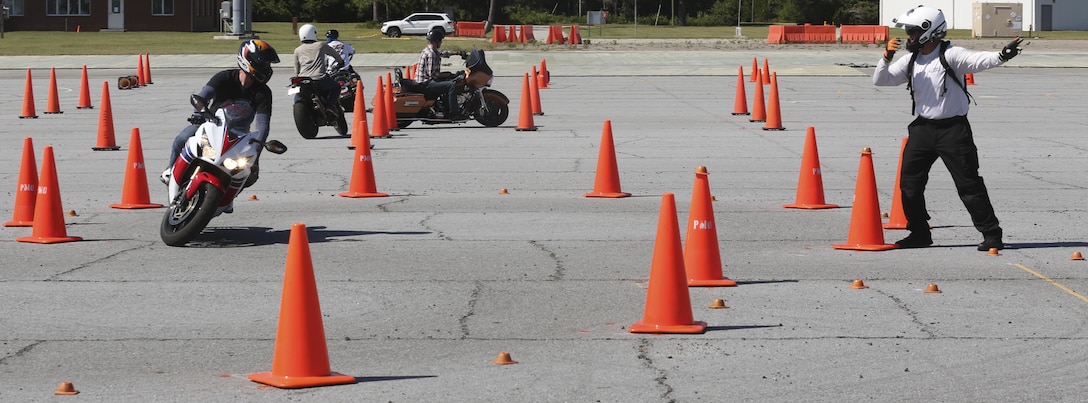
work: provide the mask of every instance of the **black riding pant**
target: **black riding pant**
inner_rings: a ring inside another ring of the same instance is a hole
[[[908,126],[908,140],[903,152],[900,183],[904,213],[907,220],[907,229],[912,231],[929,232],[929,226],[924,193],[931,168],[938,157],[943,161],[951,175],[960,198],[970,215],[975,228],[984,234],[999,233],[1000,227],[989,198],[983,179],[978,173],[979,166],[977,148],[973,141],[972,129],[965,115],[951,118],[934,120],[919,117]]]

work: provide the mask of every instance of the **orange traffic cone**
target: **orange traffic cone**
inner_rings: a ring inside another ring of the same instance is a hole
[[[516,26],[512,25],[508,27],[507,41],[510,42],[516,43],[520,42],[520,41],[517,35]]]
[[[42,170],[39,176],[34,212],[34,221],[31,236],[16,238],[20,242],[24,242],[48,244],[83,240],[79,237],[69,237],[66,233],[63,211],[52,146],[45,146],[43,155]]]
[[[82,68],[81,81],[81,85],[79,101],[77,105],[77,109],[89,109],[93,108],[90,101],[90,94],[88,82],[87,68],[84,64]]]
[[[286,262],[277,335],[273,356],[272,371],[253,373],[248,376],[249,380],[280,388],[301,388],[356,383],[356,377],[331,372],[319,301],[305,225],[300,222],[292,225]]]
[[[542,59],[540,63],[538,89],[548,89],[550,82],[550,72],[547,68],[546,59]],[[560,39],[562,34],[560,33]]]
[[[747,104],[744,80],[743,66],[739,66],[738,71],[737,87],[736,92],[734,110],[731,115],[749,115]]]
[[[825,202],[822,174],[818,153],[814,127],[808,126],[799,177],[795,204],[786,204],[782,206],[788,208],[811,209],[820,209],[839,208],[837,204],[829,204]]]
[[[2,226],[11,227],[28,227],[33,225],[35,210],[38,180],[35,158],[33,152],[32,137],[26,137],[24,140],[24,146],[20,171],[18,179],[15,197],[13,217],[11,221],[5,222]]]
[[[493,28],[493,34],[492,38],[491,43],[499,43],[507,41],[505,28],[500,25],[494,25]]]
[[[762,80],[762,84],[766,85],[771,83],[771,79],[770,74],[768,63],[768,59],[765,58],[764,61],[762,74],[761,78]]]
[[[699,166],[695,172],[695,180],[688,219],[683,253],[688,282],[688,286],[709,287],[728,287],[737,286],[736,282],[723,276],[720,249],[708,181],[708,173],[705,166]]]
[[[579,33],[579,29],[577,24],[571,25],[569,38],[568,43],[573,44],[582,44],[582,40]]]
[[[347,148],[354,149],[362,143],[364,137],[369,145],[369,133],[365,107],[364,87],[361,79],[356,82],[356,96],[353,111],[353,118],[351,143]]]
[[[621,190],[618,168],[615,155],[611,124],[611,120],[605,120],[602,135],[600,148],[599,152],[598,163],[593,192],[584,194],[584,197],[619,198],[632,196],[631,194],[623,192]]]
[[[965,85],[976,85],[974,79],[973,73],[968,73],[964,75],[964,79]]]
[[[684,257],[681,253],[681,249],[674,194],[665,192],[662,197],[662,204],[659,216],[658,229],[655,242],[643,319],[631,325],[628,329],[630,333],[701,333],[705,332],[706,322],[694,321],[685,275]]]
[[[885,229],[907,229],[907,222],[902,204],[902,199],[900,187],[900,175],[902,167],[903,154],[908,138],[903,137],[901,143],[900,157],[896,174],[893,195],[890,205],[889,221],[881,226]]]
[[[894,244],[885,244],[882,229],[880,224],[881,220],[874,171],[870,149],[867,147],[862,150],[851,218],[850,227],[846,243],[832,245],[836,249],[858,250],[865,251],[879,251],[893,249],[898,246]]]
[[[60,109],[58,97],[55,68],[51,68],[50,75],[50,79],[47,102],[47,108],[44,113],[47,114],[59,114],[63,113]]]
[[[96,146],[91,149],[97,151],[108,150],[118,150],[121,148],[116,145],[112,115],[112,111],[108,87],[108,82],[103,82],[102,101],[101,100],[102,107],[100,112],[97,141]]]
[[[386,103],[384,94],[385,90],[383,82],[383,78],[379,75],[376,89],[375,96],[372,102],[373,108],[373,118],[372,127],[370,133],[370,137],[389,137],[390,135],[387,123],[387,116],[385,110]]]
[[[751,115],[749,122],[766,122],[767,119],[766,114],[766,110],[763,92],[763,86],[759,85],[758,82],[754,87],[754,97]],[[763,79],[762,78],[762,72],[757,72],[757,80]]]
[[[143,56],[142,54],[138,54],[138,62],[136,74],[137,78],[136,82],[138,87],[146,86],[146,81],[144,69]]]
[[[529,80],[530,85],[531,103],[531,108],[534,116],[539,116],[544,115],[540,104],[539,87],[539,80],[536,68],[536,66],[532,66],[531,71],[531,77]]]
[[[126,173],[123,185],[123,192],[120,204],[110,204],[111,208],[126,209],[141,209],[162,207],[163,205],[150,202],[146,171],[143,156],[139,128],[133,128],[130,137],[129,152],[126,167]]]
[[[338,193],[342,197],[358,198],[373,197],[385,197],[389,194],[377,192],[371,153],[370,152],[370,140],[368,136],[360,136],[360,142],[355,149],[351,180],[349,187],[349,191]]]
[[[392,74],[388,72],[386,74],[386,85],[384,93],[385,99],[386,124],[389,131],[399,131],[400,129],[397,120],[394,100],[393,91]]]
[[[524,74],[521,98],[518,124],[515,131],[536,131],[537,129],[534,123],[531,104],[531,99],[532,95],[530,86],[528,73]]]
[[[767,116],[763,130],[786,130],[782,125],[779,98],[776,73],[772,73],[771,78],[770,93],[767,102]]]
[[[151,77],[151,73],[149,53],[144,53],[144,77],[147,85],[154,84]]]
[[[32,81],[32,74],[29,68],[26,75],[26,82],[24,92],[24,96],[21,118],[39,118],[36,114]]]
[[[532,30],[534,28],[530,25],[522,25],[520,31],[520,43],[526,43],[530,41],[536,41],[535,36]]]
[[[753,57],[751,77],[750,76],[749,82],[760,82],[759,77],[760,79],[759,72],[758,63],[756,57]]]

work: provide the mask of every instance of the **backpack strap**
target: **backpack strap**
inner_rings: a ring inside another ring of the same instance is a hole
[[[945,75],[951,78],[954,83],[961,88],[968,97],[969,101],[976,104],[973,97],[968,91],[965,83],[960,80],[947,61],[945,53],[950,43],[949,41],[940,41],[939,59],[945,71]],[[907,68],[907,89],[910,93],[912,104],[911,111],[913,116],[915,112],[916,104],[914,96],[914,91],[912,85],[914,66],[918,56],[919,52],[912,52]],[[947,85],[942,89],[947,93]]]

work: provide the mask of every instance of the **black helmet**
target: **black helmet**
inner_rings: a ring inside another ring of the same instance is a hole
[[[445,33],[443,29],[439,28],[436,28],[431,30],[426,34],[426,38],[428,42],[435,43],[441,42],[445,37]]]
[[[327,41],[337,40],[339,36],[339,34],[338,30],[333,29],[329,29],[325,34]]]
[[[279,63],[280,61],[278,54],[269,43],[263,40],[256,39],[243,42],[240,47],[238,54],[238,64],[240,69],[262,83],[267,83],[273,73],[271,63]]]

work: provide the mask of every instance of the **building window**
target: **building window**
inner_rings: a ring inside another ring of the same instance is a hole
[[[81,15],[90,15],[90,0],[46,0],[47,8],[47,15],[56,16]]]
[[[3,6],[8,8],[9,16],[23,16],[25,7],[25,0],[3,0]]]
[[[152,0],[152,15],[174,15],[174,0]]]

